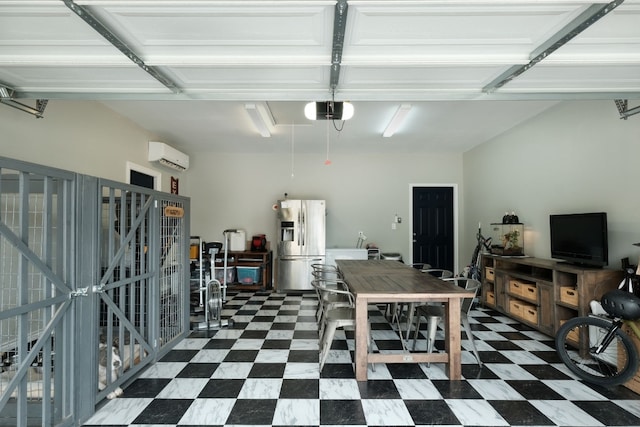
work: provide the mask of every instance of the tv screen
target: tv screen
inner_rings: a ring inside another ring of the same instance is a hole
[[[602,267],[608,264],[607,216],[605,212],[598,212],[594,213],[568,214],[550,215],[550,227],[551,257],[580,265]]]

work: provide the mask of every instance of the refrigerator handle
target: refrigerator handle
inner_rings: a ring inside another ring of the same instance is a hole
[[[302,212],[301,231],[301,244],[302,246],[306,245],[306,214],[305,205],[303,204],[301,211]]]
[[[298,211],[297,230],[297,243],[299,247],[301,244],[301,238],[302,228],[301,223],[302,219],[302,215],[301,211]]]

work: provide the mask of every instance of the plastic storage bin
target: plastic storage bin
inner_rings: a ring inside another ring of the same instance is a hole
[[[261,268],[258,266],[254,267],[246,266],[236,266],[237,272],[238,283],[249,285],[261,282],[260,281],[260,276]]]
[[[227,284],[233,283],[235,279],[235,267],[227,267],[226,272],[227,280]],[[215,267],[215,279],[219,281],[220,283],[224,283],[224,267]]]

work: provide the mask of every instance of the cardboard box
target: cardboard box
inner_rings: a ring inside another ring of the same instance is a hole
[[[509,283],[509,291],[510,293],[518,296],[522,296],[523,295],[523,291],[524,285],[522,282],[515,280],[510,280]]]
[[[526,304],[523,308],[523,318],[527,321],[533,323],[537,325],[538,323],[538,311],[537,307],[532,305]]]
[[[572,286],[560,286],[560,301],[573,306],[578,306],[578,292],[576,288]]]
[[[495,277],[495,273],[493,267],[485,267],[485,277],[487,281],[492,282],[494,281]]]
[[[484,301],[488,304],[496,306],[495,305],[495,295],[493,291],[488,291],[486,295],[486,300]]]
[[[535,284],[525,284],[523,288],[522,289],[522,296],[527,299],[533,301],[537,302],[538,300],[538,295],[537,288]]]
[[[623,385],[636,393],[640,393],[640,370],[628,381]],[[639,354],[640,354],[640,341],[630,327],[626,325],[623,325],[622,330],[630,337],[634,344]]]

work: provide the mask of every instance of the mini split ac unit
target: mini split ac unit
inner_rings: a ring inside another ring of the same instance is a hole
[[[188,169],[189,165],[189,156],[164,143],[160,142],[149,141],[148,150],[148,161],[156,161],[165,166],[181,171]]]

